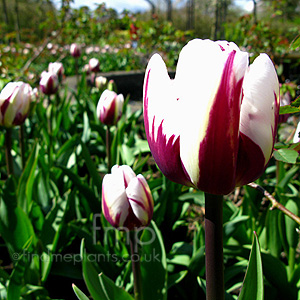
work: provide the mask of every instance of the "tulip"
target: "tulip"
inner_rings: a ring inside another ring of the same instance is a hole
[[[81,53],[81,49],[79,45],[75,43],[72,43],[70,47],[70,54],[75,58],[76,58],[80,57]]]
[[[55,74],[58,78],[60,82],[61,81],[64,73],[64,68],[62,63],[58,62],[53,62],[55,63],[49,63],[48,67],[48,71],[51,73]]]
[[[20,81],[18,82],[11,82],[6,85],[2,90],[0,94],[0,125],[4,126],[9,128],[14,126],[23,124],[29,112],[32,95],[32,89],[30,85],[26,83]]]
[[[136,175],[130,167],[126,165],[120,166],[116,165],[111,168],[111,174],[106,174],[103,179],[102,186],[102,208],[104,216],[111,225],[117,228],[121,228],[122,227],[131,230],[142,227],[148,226],[152,218],[154,205],[152,195],[146,180],[141,174]]]
[[[272,154],[277,127],[280,102],[278,78],[272,62],[266,54],[260,54],[249,67],[248,53],[242,51],[233,43],[225,41],[216,41],[195,39],[187,44],[182,50],[179,56],[175,79],[171,80],[168,75],[166,65],[159,54],[154,54],[149,61],[145,74],[143,96],[145,130],[150,149],[155,160],[162,173],[171,180],[185,185],[194,187],[211,194],[224,195],[229,193],[237,186],[241,186],[257,179],[263,172]]]
[[[102,76],[98,76],[97,78],[96,76],[95,82],[95,86],[100,89],[101,88],[103,88],[107,83],[107,78]]]
[[[51,95],[56,93],[58,89],[58,84],[59,84],[57,75],[50,72],[43,71],[41,75],[41,79],[39,85],[42,92],[46,95]]]
[[[99,60],[95,58],[91,58],[89,61],[89,67],[91,72],[99,72],[100,68],[99,66],[100,66]]]
[[[109,91],[111,90],[106,89],[102,94],[97,105],[97,114],[98,118],[103,124],[110,125],[115,125],[119,120],[122,114],[122,111],[124,102],[124,98],[122,94],[117,95],[114,91]]]

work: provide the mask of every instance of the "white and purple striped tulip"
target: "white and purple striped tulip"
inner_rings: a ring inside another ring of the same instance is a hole
[[[10,127],[23,124],[29,112],[32,95],[32,89],[30,85],[26,83],[18,81],[20,82],[11,82],[6,85],[2,90],[0,94],[0,125],[7,127]]]
[[[145,130],[152,155],[163,174],[171,180],[186,185],[195,187],[212,194],[228,194],[237,186],[245,185],[261,176],[272,154],[277,127],[280,101],[278,78],[272,62],[266,54],[259,55],[249,67],[248,53],[241,51],[233,42],[195,39],[189,42],[182,50],[179,56],[175,78],[171,81],[165,63],[159,54],[154,54],[148,64],[145,74],[143,96]]]
[[[41,75],[41,78],[39,84],[41,91],[46,95],[51,95],[56,93],[58,89],[58,85],[59,83],[57,75],[53,73],[49,72],[43,71]]]
[[[118,122],[122,115],[122,111],[124,102],[124,98],[122,94],[117,95],[114,91],[111,91],[107,89],[101,94],[101,96],[97,105],[97,116],[100,121],[101,122],[106,125],[114,125]]]
[[[121,230],[125,228],[129,230],[142,227],[148,226],[152,218],[154,204],[150,189],[144,177],[140,174],[136,176],[136,175],[130,167],[126,165],[120,166],[116,165],[111,168],[111,174],[106,174],[103,179],[102,186],[102,210],[105,217],[111,225]]]
[[[98,59],[96,58],[91,58],[89,61],[89,67],[91,72],[99,72],[100,68],[100,63]]]
[[[72,43],[70,47],[70,54],[75,58],[76,58],[80,57],[81,53],[81,48],[78,44],[74,43]]]
[[[64,68],[62,63],[60,62],[56,62],[52,63],[49,63],[48,67],[48,71],[51,73],[55,74],[58,78],[60,82],[61,81],[63,77],[64,72]]]

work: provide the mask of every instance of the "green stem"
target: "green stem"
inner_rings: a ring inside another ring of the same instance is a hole
[[[295,265],[295,259],[296,251],[294,247],[289,247],[289,251],[288,256],[289,254],[288,261],[288,279],[290,282],[293,276]]]
[[[21,124],[19,130],[19,139],[21,155],[22,168],[24,169],[26,161],[25,154],[25,142],[24,144],[25,139],[25,135],[24,124]]]
[[[111,165],[111,138],[110,127],[111,126],[107,125],[106,134],[106,146],[107,162],[107,167],[109,173],[110,171],[112,166]]]
[[[137,234],[136,230],[134,230],[130,232],[130,243],[131,255],[132,269],[134,281],[134,292],[135,300],[143,300],[142,280],[140,264],[140,256],[138,250],[138,246],[136,236],[137,238]]]
[[[53,104],[51,104],[51,95],[48,95],[48,105],[47,109],[48,127],[49,142],[48,149],[48,162],[50,167],[52,164],[52,157],[53,153],[52,149],[53,145],[53,129],[52,125],[53,119]]]
[[[14,174],[13,165],[13,161],[11,153],[12,143],[12,128],[6,128],[5,139],[6,157],[7,172],[8,176]]]
[[[206,269],[206,300],[224,300],[225,295],[224,288],[224,281],[223,258],[223,196],[219,195],[205,194],[205,247]]]

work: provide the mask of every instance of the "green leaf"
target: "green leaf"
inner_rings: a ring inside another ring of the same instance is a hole
[[[17,261],[11,274],[10,279],[8,283],[7,294],[7,300],[11,300],[20,299],[21,294],[21,290],[23,286],[24,275],[29,262],[28,257],[28,253],[26,253],[32,241],[31,237],[22,248],[22,252],[21,254],[15,253],[14,254],[13,258],[17,259]]]
[[[280,109],[279,113],[281,114],[279,115],[286,114],[291,114],[300,112],[300,107],[296,107],[289,105],[284,105],[286,106],[281,106]]]
[[[295,50],[300,47],[300,36],[298,35],[292,42],[290,48],[292,49],[290,50]]]
[[[95,165],[95,164],[92,159],[89,151],[85,143],[81,142],[82,150],[82,154],[85,160],[86,165],[88,169],[89,173],[93,180],[94,185],[97,187],[99,193],[100,190],[101,192],[102,182],[101,178],[100,176]]]
[[[115,283],[110,279],[102,273],[99,276],[99,281],[104,292],[107,298],[105,299],[109,300],[113,300],[117,299],[124,300],[134,300],[134,298],[123,289],[115,285]]]
[[[286,231],[286,236],[289,247],[296,248],[298,243],[298,240],[299,236],[296,230],[298,226],[297,227],[297,223],[288,216],[286,215],[284,215]],[[289,200],[286,204],[285,206],[286,208],[287,209],[296,215],[298,215],[298,207],[294,200]]]
[[[73,284],[72,287],[76,295],[79,300],[89,300],[89,299],[77,286]]]
[[[163,240],[161,234],[153,220],[150,226],[144,229],[144,231],[141,237],[142,253],[141,270],[143,282],[143,286],[144,300],[162,300],[167,298],[167,270],[166,255]]]
[[[19,182],[17,192],[18,203],[21,208],[27,213],[28,213],[29,207],[32,200],[33,184],[34,184],[36,168],[38,159],[39,149],[39,145],[36,143],[33,148],[31,153],[27,161]]]
[[[248,266],[241,291],[238,300],[264,300],[264,293],[263,274],[261,257],[259,244],[257,235],[254,232],[254,237],[250,254],[249,262]]]
[[[94,300],[108,300],[108,299],[102,288],[102,287],[98,278],[98,273],[95,267],[87,255],[84,244],[84,239],[81,244],[81,249],[82,267],[83,277],[89,292],[90,292],[91,296]]]
[[[275,159],[283,162],[288,163],[295,164],[299,155],[297,151],[290,149],[280,149],[276,151],[274,151],[274,155]]]
[[[0,233],[5,241],[11,255],[17,252],[19,253],[23,248],[23,247],[30,238],[33,238],[33,243],[35,245],[36,239],[32,224],[29,218],[24,212],[17,204],[15,192],[16,188],[13,180],[11,178],[6,181],[3,191],[3,201],[0,201]]]

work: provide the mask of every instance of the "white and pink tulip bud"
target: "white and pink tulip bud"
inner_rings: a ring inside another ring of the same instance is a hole
[[[23,124],[29,112],[32,96],[32,89],[30,85],[26,83],[22,82],[10,82],[3,88],[0,94],[0,126],[11,127]]]
[[[194,187],[211,194],[228,194],[237,186],[241,186],[255,180],[262,175],[272,154],[276,135],[280,103],[279,82],[273,63],[267,54],[260,54],[250,66],[248,52],[243,52],[233,42],[195,39],[189,42],[180,53],[174,80],[170,79],[165,63],[159,54],[154,54],[148,64],[145,74],[143,96],[145,130],[150,149],[155,160],[162,173],[171,180],[185,185]]]
[[[70,47],[70,54],[75,58],[76,58],[80,57],[81,53],[81,48],[78,44],[74,43],[72,43]]]
[[[100,68],[100,64],[99,60],[95,58],[91,58],[89,61],[89,68],[91,72],[99,72]]]
[[[106,86],[107,82],[107,78],[103,76],[99,76],[95,78],[95,86],[99,89],[104,88],[102,87]]]
[[[122,94],[117,95],[114,91],[111,91],[107,89],[101,94],[101,96],[97,105],[97,116],[100,121],[101,122],[106,125],[114,125],[118,122],[122,115],[122,111],[124,102],[124,98]]]
[[[122,230],[126,229],[131,230],[142,227],[148,226],[152,218],[154,204],[150,189],[146,180],[141,174],[136,175],[130,167],[126,165],[120,166],[116,165],[111,168],[111,173],[104,176],[102,184],[102,210],[105,217],[111,225]]]
[[[59,83],[57,75],[53,73],[49,72],[43,71],[41,75],[41,78],[39,83],[40,89],[45,95],[51,95],[56,93],[57,92]]]
[[[60,82],[61,81],[63,77],[64,73],[64,68],[62,63],[58,62],[53,62],[55,63],[49,63],[48,67],[48,71],[51,73],[55,74],[58,78]]]

